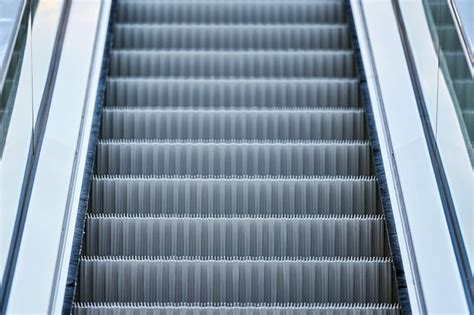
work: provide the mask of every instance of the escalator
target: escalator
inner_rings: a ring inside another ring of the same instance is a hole
[[[400,314],[396,281],[367,129],[345,1],[222,1],[141,1],[121,0],[117,3],[113,28],[113,40],[99,140],[97,147],[73,308],[74,314],[205,314],[311,314]]]

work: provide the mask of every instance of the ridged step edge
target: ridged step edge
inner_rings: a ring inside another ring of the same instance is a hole
[[[200,307],[211,308],[232,308],[236,307],[241,308],[273,308],[284,309],[289,308],[304,309],[308,308],[327,309],[398,309],[400,308],[399,304],[381,303],[303,303],[299,304],[295,303],[181,303],[137,302],[136,303],[132,302],[75,302],[72,307],[79,308],[90,308],[99,307],[112,308],[116,307],[121,308],[190,308]]]
[[[162,81],[166,83],[173,81],[178,82],[179,80],[189,82],[195,81],[202,82],[207,82],[216,81],[216,83],[236,81],[241,83],[245,83],[251,81],[264,81],[270,83],[286,82],[293,83],[291,82],[301,83],[313,81],[316,83],[322,82],[323,83],[358,83],[359,79],[351,77],[341,76],[342,77],[328,76],[304,77],[290,77],[270,76],[266,77],[254,76],[208,76],[203,75],[199,76],[111,76],[107,77],[107,82],[126,80],[130,82],[137,81],[149,82],[156,81]]]
[[[135,112],[140,111],[153,113],[158,112],[200,112],[204,113],[211,112],[223,112],[227,113],[238,112],[257,112],[261,113],[265,112],[270,113],[302,113],[306,112],[313,113],[356,113],[363,113],[366,111],[362,108],[356,107],[326,107],[322,108],[308,107],[274,107],[276,108],[267,107],[263,108],[259,107],[250,107],[246,108],[236,107],[225,108],[219,107],[214,108],[210,107],[195,107],[191,108],[187,107],[149,107],[139,106],[135,107],[131,106],[109,106],[103,108],[103,112]]]
[[[311,146],[369,146],[370,142],[367,140],[223,140],[205,139],[201,140],[187,139],[99,139],[98,145],[106,145],[110,144],[121,145],[142,145],[146,144],[153,145],[208,145],[232,145],[236,144],[243,145],[273,145],[277,146],[281,145],[296,146],[302,145]]]
[[[128,218],[133,219],[144,219],[142,220],[154,219],[158,220],[165,219],[178,219],[207,220],[214,220],[237,219],[247,220],[252,219],[267,220],[286,220],[290,219],[299,220],[384,220],[384,214],[321,214],[307,215],[287,214],[289,215],[282,214],[260,215],[241,215],[237,214],[221,215],[212,215],[198,214],[194,215],[188,214],[130,214],[92,213],[86,213],[86,219],[124,219]]]
[[[356,314],[361,315],[365,314],[369,315],[395,315],[400,313],[401,309],[399,304],[377,303],[213,303],[121,303],[95,303],[86,302],[82,303],[73,303],[73,314],[105,314],[114,314],[125,310],[139,314],[145,310],[167,314],[171,312],[174,314],[204,314],[231,314],[236,315],[240,314],[245,315],[256,314],[282,314],[307,315],[308,312],[320,314]]]
[[[364,176],[366,175],[358,176],[333,175],[321,176],[311,176],[303,175],[299,176],[291,175],[285,176],[263,175],[202,175],[145,175],[141,174],[137,175],[119,175],[121,174],[112,175],[108,174],[102,175],[94,174],[91,180],[174,180],[178,179],[191,180],[260,180],[264,181],[268,180],[289,181],[300,180],[313,181],[368,181],[372,182],[377,180],[376,176]]]
[[[224,24],[214,23],[162,23],[148,22],[140,23],[120,22],[115,25],[116,28],[126,27],[137,28],[143,27],[156,28],[190,29],[221,29],[225,28],[230,29],[250,29],[254,28],[271,29],[295,29],[299,28],[308,29],[349,29],[349,25],[343,22],[335,23],[297,23],[293,24],[281,23],[270,24],[252,23],[247,23],[243,24],[239,23],[228,23]]]
[[[269,55],[306,55],[310,56],[331,55],[354,55],[354,52],[350,49],[320,49],[316,50],[296,49],[295,48],[289,49],[274,49],[270,50],[262,49],[235,49],[222,51],[217,49],[190,49],[182,50],[184,49],[150,48],[113,48],[110,54],[136,53],[141,55],[152,54],[168,54],[172,55],[176,54],[183,55],[205,55],[212,54],[223,55],[225,56],[231,54],[252,55],[256,54]]]
[[[187,256],[183,257],[177,256],[115,256],[105,255],[103,256],[96,255],[92,256],[81,256],[78,262],[103,262],[107,261],[116,262],[205,262],[219,263],[242,262],[275,262],[279,263],[284,262],[303,262],[326,263],[330,262],[347,263],[392,263],[392,257],[349,257],[345,256],[341,257],[280,257],[243,257],[239,256],[233,257],[221,257],[217,259],[211,259],[203,258],[198,256],[194,257]]]

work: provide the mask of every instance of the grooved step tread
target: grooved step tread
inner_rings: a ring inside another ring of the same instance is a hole
[[[276,215],[343,214],[374,214],[379,213],[378,189],[375,177],[300,177],[294,176],[285,178],[268,176],[262,177],[222,177],[144,176],[94,176],[91,192],[91,213],[144,214],[148,213],[157,214],[224,215]]]
[[[357,258],[281,259],[263,260],[265,259],[204,260],[197,258],[189,259],[178,257],[139,257],[135,258],[111,257],[83,257],[80,262],[80,271],[81,285],[79,289],[80,302],[115,302],[208,303],[335,303],[394,303],[391,291],[392,281],[392,271],[391,260],[387,258]],[[101,285],[106,283],[108,290],[101,289]]]
[[[351,41],[348,25],[344,24],[225,24],[157,24],[151,23],[137,24],[117,23],[114,29],[115,41],[115,47],[121,49],[125,48],[158,49],[219,49],[224,50],[247,49],[349,49]]]
[[[193,216],[160,216],[92,215],[87,218],[86,225],[85,254],[91,256],[103,255],[124,256],[172,256],[191,257],[195,256],[212,258],[225,257],[339,257],[345,256],[380,257],[387,255],[383,216],[289,216],[279,217],[229,216],[225,217]]]
[[[196,23],[301,23],[328,23],[345,22],[346,18],[344,1],[306,1],[294,1],[290,2],[280,1],[235,1],[231,2],[225,1],[206,0],[206,1],[122,1],[118,1],[118,14],[117,21],[122,22],[136,22],[175,23],[191,22]]]
[[[300,110],[288,109],[269,110],[265,109],[234,109],[226,110],[204,109],[180,109],[138,108],[130,107],[126,108],[105,108],[102,117],[102,139],[125,139],[196,140],[294,140],[365,140],[365,131],[364,111],[360,109],[304,109]]]
[[[184,107],[261,108],[270,107],[274,108],[303,107],[359,107],[359,79],[324,78],[288,79],[218,79],[160,78],[122,78],[108,78],[107,83],[106,106],[115,106],[160,107]]]
[[[151,50],[116,50],[111,52],[110,76],[139,76],[150,77],[154,76],[167,77],[179,76],[198,77],[336,77],[353,77],[355,73],[355,66],[353,52],[349,50],[345,51],[262,51],[215,51]]]
[[[301,175],[371,175],[370,158],[370,146],[366,141],[347,142],[327,141],[319,142],[222,142],[190,142],[146,141],[110,141],[99,141],[97,152],[97,174],[101,175],[110,174],[125,175],[129,174],[162,175],[251,175],[271,175],[278,176]]]

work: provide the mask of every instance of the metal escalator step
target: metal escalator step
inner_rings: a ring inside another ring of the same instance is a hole
[[[189,23],[340,23],[346,20],[345,4],[343,0],[321,1],[295,0],[291,2],[283,1],[238,1],[226,2],[213,0],[197,1],[153,1],[138,1],[122,0],[118,2],[117,17],[117,22]]]
[[[117,23],[114,29],[114,40],[115,48],[166,49],[222,49],[227,50],[244,49],[349,49],[351,42],[349,29],[347,24],[220,24],[139,24]]]
[[[112,78],[107,80],[106,106],[155,107],[182,107],[190,108],[194,107],[211,108],[274,108],[355,107],[359,107],[359,84],[358,79],[233,79],[221,79],[149,78]]]
[[[354,304],[346,303],[338,303],[334,304],[322,303],[307,304],[303,305],[278,303],[278,304],[269,303],[265,304],[244,303],[220,304],[209,305],[208,303],[201,304],[197,303],[179,303],[171,305],[167,303],[75,303],[73,306],[73,314],[78,315],[112,315],[116,314],[139,315],[145,314],[164,315],[201,315],[205,314],[212,315],[217,315],[221,314],[228,315],[306,315],[310,314],[321,315],[399,315],[401,312],[399,304],[390,304],[386,303],[380,304],[372,303],[366,304],[358,303]]]
[[[293,177],[283,178],[265,177],[239,178],[165,177],[143,176],[136,177],[120,176],[97,176],[92,180],[91,199],[91,213],[137,214],[204,215],[305,215],[328,214],[377,214],[380,206],[377,197],[378,191],[376,178],[370,177]]]
[[[302,109],[298,110],[290,109],[269,110],[257,109],[242,110],[234,109],[225,110],[205,109],[167,109],[145,108],[117,108],[109,107],[104,109],[102,116],[102,139],[129,139],[212,140],[354,140],[365,140],[365,128],[364,111],[360,109],[329,108],[321,109]]]
[[[219,51],[135,50],[115,50],[111,54],[110,76],[165,76],[178,77],[182,76],[197,77],[353,77],[355,73],[355,66],[353,52],[349,50],[287,51]]]
[[[393,303],[392,288],[392,269],[391,260],[387,258],[342,258],[259,260],[216,260],[157,258],[84,257],[80,261],[80,281],[78,302],[147,302],[170,303]]]
[[[92,215],[87,217],[84,255],[90,256],[145,256],[204,257],[209,259],[223,257],[344,257],[382,257],[388,255],[383,219],[382,215],[344,216],[331,215],[323,216],[276,216],[272,217],[254,216],[229,216],[225,217],[203,216],[164,216],[146,215],[138,216],[116,215]]]
[[[100,140],[97,149],[97,164],[96,171],[98,175],[173,175],[194,176],[198,175],[211,176],[285,176],[340,175],[344,176],[357,175],[371,175],[370,156],[370,147],[367,141],[332,141],[310,142],[220,142],[169,141],[149,140],[138,141],[128,140]]]

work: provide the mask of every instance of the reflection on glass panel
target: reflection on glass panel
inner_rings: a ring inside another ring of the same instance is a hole
[[[445,0],[425,0],[425,6],[428,17],[428,21],[431,21],[431,29],[434,41],[439,44],[439,54],[440,66],[446,78],[458,115],[468,149],[470,151],[471,161],[474,165],[474,81],[461,39],[457,30],[449,2]],[[474,11],[474,1],[471,1],[469,5],[465,5],[461,8],[472,7]]]
[[[471,62],[471,66],[474,66],[474,1],[470,0],[450,0],[452,3],[452,7],[457,17],[459,23],[459,27],[462,34],[463,39],[466,43],[466,48],[469,60]]]
[[[1,88],[0,111],[0,158],[3,154],[3,150],[12,112],[14,102],[17,91],[19,79],[22,67],[25,48],[28,33],[27,29],[29,26],[29,15],[25,14],[21,19],[17,37],[11,56],[10,62],[6,67],[6,74],[4,84]],[[13,27],[12,31],[14,31]]]

